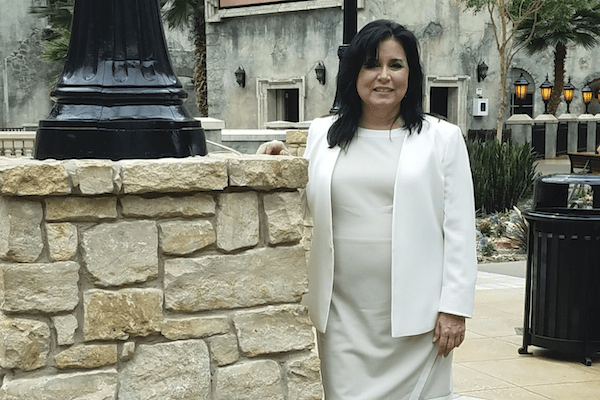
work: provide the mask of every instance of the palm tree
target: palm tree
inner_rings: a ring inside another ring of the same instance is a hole
[[[586,50],[590,50],[599,43],[600,31],[600,3],[596,3],[593,7],[575,10],[569,15],[560,15],[536,21],[530,18],[521,23],[518,27],[517,41],[524,44],[528,55],[543,52],[550,48],[554,48],[554,87],[549,100],[549,113],[555,115],[558,107],[561,102],[561,96],[564,86],[564,80],[565,72],[564,68],[567,51],[567,46],[571,44],[583,46]],[[535,27],[532,34],[532,26],[535,22]]]
[[[181,29],[192,29],[195,45],[195,51],[194,74],[193,79],[195,87],[196,99],[196,105],[202,117],[208,116],[207,92],[206,57],[206,36],[205,25],[204,0],[160,0],[164,19],[170,28]]]

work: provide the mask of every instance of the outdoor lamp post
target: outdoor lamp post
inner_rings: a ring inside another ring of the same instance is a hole
[[[34,148],[34,159],[79,159],[83,158],[106,159],[148,159],[170,157],[183,157],[206,154],[205,134],[200,124],[185,109],[182,102],[187,96],[171,65],[164,36],[158,0],[76,0],[75,4],[71,38],[65,66],[56,88],[51,94],[55,103],[48,118],[40,121]]]
[[[567,114],[571,113],[570,112],[570,104],[573,98],[575,90],[575,88],[571,83],[571,77],[569,77],[567,84],[564,85],[563,94],[564,99],[567,104]]]
[[[549,82],[548,77],[548,73],[545,80],[540,87],[541,95],[545,105],[545,109],[544,114],[548,114],[548,106],[549,98],[550,98],[553,87],[553,85]]]
[[[587,83],[586,85],[582,90],[582,94],[583,100],[585,104],[585,114],[588,114],[588,108],[593,96],[593,91],[589,86]]]
[[[343,0],[343,44],[338,47],[338,56],[340,67],[348,46],[356,34],[357,30],[357,0]],[[329,112],[334,116],[339,110],[339,94],[336,87],[336,92],[333,105]],[[338,74],[339,72],[339,66],[338,68]]]
[[[529,82],[525,79],[522,72],[520,76],[514,84],[515,89],[515,93],[518,100],[520,100],[524,99],[527,93],[528,89]],[[523,102],[519,101],[520,105],[522,108],[522,103]]]

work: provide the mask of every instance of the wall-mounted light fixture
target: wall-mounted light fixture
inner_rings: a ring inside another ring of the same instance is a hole
[[[245,87],[245,83],[246,77],[245,71],[242,65],[241,64],[235,72],[236,81],[241,88]]]
[[[564,99],[567,104],[567,114],[571,113],[570,112],[570,104],[574,96],[575,88],[571,83],[571,77],[569,77],[567,84],[564,85],[563,91],[563,95]]]
[[[541,95],[545,105],[545,109],[544,114],[548,114],[548,103],[552,92],[553,86],[549,81],[548,78],[548,73],[545,80],[540,87],[540,89]]]
[[[582,90],[582,94],[583,100],[585,104],[585,114],[588,114],[588,108],[591,101],[593,97],[593,91],[587,83],[586,85]]]
[[[479,63],[477,67],[477,78],[478,82],[482,82],[487,76],[488,68],[489,68],[486,63],[482,61],[482,62]]]
[[[317,66],[315,68],[316,77],[319,82],[321,85],[325,85],[326,81],[326,69],[322,61],[319,61]]]

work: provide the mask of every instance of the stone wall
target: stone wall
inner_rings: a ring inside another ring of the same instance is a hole
[[[251,156],[209,156],[178,159],[112,161],[96,160],[45,161],[0,158],[0,396],[1,400],[32,399],[192,399],[196,400],[257,399],[317,400],[323,395],[312,327],[305,308],[299,301],[308,288],[299,190],[307,183],[307,161],[297,157]]]

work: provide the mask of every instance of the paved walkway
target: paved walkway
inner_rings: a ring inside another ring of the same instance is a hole
[[[467,321],[467,333],[465,342],[454,353],[454,370],[455,400],[473,400],[478,399],[501,400],[589,400],[600,400],[600,357],[595,358],[592,367],[585,366],[579,358],[563,356],[532,346],[528,346],[533,355],[519,355],[518,350],[522,344],[522,337],[518,332],[523,326],[525,279],[525,262],[510,262],[512,263],[480,264],[479,269],[475,302],[475,313],[473,318]]]

